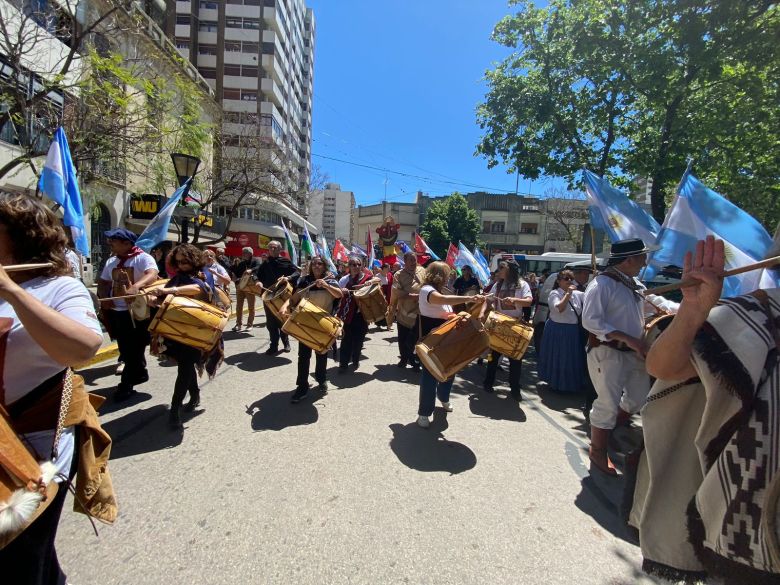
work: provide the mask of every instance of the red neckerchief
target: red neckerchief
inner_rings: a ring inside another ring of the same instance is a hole
[[[124,268],[125,263],[132,258],[141,254],[143,250],[137,246],[134,245],[129,252],[125,255],[121,255],[117,254],[117,258],[119,259],[119,263],[117,268]]]
[[[351,323],[357,311],[357,304],[351,291],[342,297],[337,313],[338,317],[346,324]],[[367,281],[373,277],[372,273],[362,272],[356,279],[349,275],[346,287],[345,288],[350,291],[360,287]]]

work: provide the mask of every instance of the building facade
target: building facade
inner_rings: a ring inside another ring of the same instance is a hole
[[[355,235],[353,210],[355,206],[355,197],[353,192],[342,190],[339,184],[330,183],[325,185],[324,189],[314,191],[310,194],[308,204],[309,213],[308,217],[309,221],[319,228],[321,232],[330,243],[339,238],[342,242],[353,242]]]
[[[387,202],[366,206],[359,206],[353,210],[353,220],[354,228],[353,241],[359,245],[364,246],[367,239],[366,234],[370,231],[374,242],[377,238],[376,229],[384,223],[385,218],[392,216],[396,224],[400,224],[398,239],[413,244],[413,233],[418,230],[420,213],[418,203]]]

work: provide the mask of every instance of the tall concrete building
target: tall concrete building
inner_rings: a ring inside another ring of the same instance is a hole
[[[345,244],[354,241],[355,236],[353,212],[356,200],[353,192],[341,190],[340,184],[328,183],[323,190],[318,190],[311,193],[309,199],[309,212],[308,219],[316,226],[320,228],[322,233],[330,243],[339,238]]]
[[[255,168],[259,197],[253,199],[246,209],[233,210],[234,218],[258,222],[256,225],[242,225],[241,231],[278,238],[278,232],[267,225],[267,217],[280,216],[286,220],[295,234],[303,230],[302,216],[307,215],[306,200],[311,170],[311,141],[315,27],[314,13],[302,0],[176,0],[175,43],[180,53],[193,64],[215,90],[217,99],[223,108],[221,163],[225,170],[234,165],[249,165]],[[220,209],[215,209],[215,215],[220,219]]]

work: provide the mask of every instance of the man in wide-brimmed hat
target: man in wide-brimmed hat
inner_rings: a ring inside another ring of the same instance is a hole
[[[610,433],[617,425],[626,423],[632,414],[638,411],[644,403],[650,388],[650,379],[645,369],[644,358],[647,350],[642,339],[646,313],[653,313],[653,306],[646,306],[645,288],[637,278],[647,260],[647,253],[658,248],[648,246],[640,239],[627,239],[613,243],[607,268],[590,283],[585,294],[582,321],[584,327],[589,333],[588,369],[598,396],[594,402],[590,413],[591,435],[590,458],[593,466],[610,475],[617,475],[606,454]],[[650,294],[654,306],[673,312],[677,305]]]

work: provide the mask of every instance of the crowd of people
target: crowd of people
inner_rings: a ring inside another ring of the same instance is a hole
[[[172,429],[182,431],[180,412],[200,406],[199,372],[214,374],[222,359],[223,343],[219,335],[203,347],[192,346],[186,333],[174,338],[150,334],[150,323],[161,305],[177,298],[225,310],[230,287],[236,287],[236,330],[252,331],[257,294],[285,285],[292,291],[280,309],[264,303],[269,357],[292,351],[283,323],[304,299],[343,326],[337,347],[316,351],[299,342],[296,386],[289,400],[298,404],[308,396],[311,359],[315,353],[314,378],[321,395],[327,394],[330,350],[339,364],[337,376],[359,369],[370,321],[398,327],[398,367],[420,371],[417,425],[427,428],[438,400],[446,413],[452,411],[450,396],[454,375],[442,379],[420,362],[415,344],[466,308],[474,320],[493,312],[520,323],[529,320],[544,280],[533,275],[522,277],[515,262],[501,261],[484,288],[467,267],[458,273],[442,261],[419,267],[416,253],[406,253],[401,262],[368,270],[361,256],[352,256],[332,274],[328,259],[316,255],[299,267],[283,256],[280,242],[269,242],[267,257],[257,259],[249,247],[237,263],[227,258],[222,247],[204,251],[190,244],[175,245],[165,258],[151,256],[136,246],[136,235],[120,227],[106,232],[112,253],[98,280],[99,316],[88,290],[74,278],[66,257],[67,239],[56,217],[40,200],[20,195],[0,195],[0,326],[3,372],[0,394],[0,425],[15,462],[0,475],[0,496],[20,490],[36,500],[25,508],[0,501],[0,565],[10,567],[13,583],[64,583],[53,545],[67,485],[77,473],[76,489],[82,509],[110,523],[116,516],[116,504],[107,467],[111,440],[102,430],[95,410],[101,401],[87,395],[72,367],[93,356],[102,343],[102,324],[117,342],[123,369],[113,400],[128,400],[149,377],[145,348],[178,363],[168,422]],[[681,305],[648,292],[637,278],[652,248],[637,238],[613,243],[606,269],[595,275],[585,268],[558,272],[548,300],[549,313],[538,354],[538,378],[557,391],[585,394],[592,438],[589,453],[592,472],[611,477],[618,475],[609,455],[610,433],[647,405],[648,412],[692,392],[678,407],[697,412],[702,425],[679,416],[687,434],[679,435],[665,423],[671,412],[661,409],[644,435],[649,450],[666,456],[642,459],[632,519],[639,528],[647,561],[677,575],[708,567],[694,548],[708,548],[759,576],[775,577],[780,569],[771,540],[754,522],[735,521],[728,513],[735,506],[749,506],[757,520],[769,506],[767,492],[780,464],[772,457],[779,434],[767,415],[780,398],[780,385],[776,371],[780,304],[774,290],[736,299],[718,312],[725,255],[723,243],[708,237],[686,260],[683,275],[688,281]],[[498,369],[506,357],[511,398],[522,400],[521,357],[488,351],[481,391],[493,393]],[[375,285],[380,286],[388,308],[382,319],[366,318],[355,293]],[[700,534],[677,547],[657,546],[658,535],[680,540],[679,519],[695,504]],[[646,344],[645,325],[650,314],[678,315],[652,346]],[[679,468],[674,452],[686,452],[690,472],[667,482],[664,471]],[[741,319],[744,331],[736,342],[723,339],[725,328]],[[745,365],[750,385],[733,364],[758,352],[758,362]],[[131,298],[148,298],[152,310],[138,313]],[[678,508],[664,507],[665,523],[652,511],[672,500]],[[28,458],[41,470],[23,474]],[[727,523],[730,533],[718,534],[717,520]],[[716,411],[730,400],[730,417]],[[12,273],[2,266],[26,264]],[[731,466],[713,471],[720,459]],[[651,393],[651,374],[659,379]],[[730,391],[717,395],[724,382]],[[697,384],[707,391],[695,395]]]

